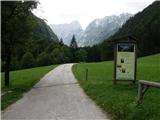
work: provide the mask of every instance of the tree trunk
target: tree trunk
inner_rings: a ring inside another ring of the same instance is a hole
[[[11,55],[10,54],[6,56],[6,60],[5,69],[5,87],[8,87],[9,85],[10,76],[9,73],[10,69]]]

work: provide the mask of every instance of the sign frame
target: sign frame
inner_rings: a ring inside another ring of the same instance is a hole
[[[137,68],[137,41],[134,37],[130,36],[124,36],[126,37],[122,37],[114,40],[114,71],[113,84],[116,84],[117,82],[124,81],[130,81],[134,83],[136,82],[136,78]],[[134,51],[135,55],[134,66],[134,79],[133,80],[127,79],[123,80],[119,80],[115,79],[117,78],[116,74],[117,76],[117,69],[116,71],[117,67],[117,52],[118,54],[117,49],[118,49],[117,45],[120,44],[124,44],[122,43],[133,44],[134,44],[135,48]]]

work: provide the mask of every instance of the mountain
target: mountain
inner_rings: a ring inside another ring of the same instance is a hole
[[[120,27],[129,19],[132,15],[128,13],[123,13],[125,14],[121,14],[117,16],[116,15],[108,16],[105,17],[101,19],[96,19],[91,22],[87,27],[83,33],[83,35],[82,33],[78,42],[79,45],[82,46],[92,46],[96,44],[100,43],[104,40],[106,39],[112,35],[116,32],[117,32]]]
[[[78,46],[91,46],[97,44],[101,42],[105,39],[109,37],[115,33],[132,15],[128,13],[124,13],[117,16],[116,15],[108,16],[105,17],[101,19],[96,19],[91,22],[83,32],[81,25],[78,21],[74,21],[68,24],[61,24],[55,25],[57,24],[52,24],[50,25],[53,31],[58,35],[59,39],[62,38],[63,38],[63,42],[68,45],[69,45],[73,35],[74,33],[75,35]]]
[[[79,39],[79,37],[83,31],[81,26],[79,22],[77,21],[73,21],[73,22],[66,24],[52,24],[50,25],[52,29],[57,35],[59,39],[62,38],[64,43],[68,45],[70,44],[73,34],[75,35],[76,39]]]
[[[113,40],[114,38],[118,38],[118,37],[126,35],[131,34],[137,38],[138,40],[138,52],[139,56],[142,56],[156,53],[160,53],[160,11],[160,1],[156,1],[154,2],[142,11],[136,14],[127,21],[113,36],[108,39]],[[103,44],[107,44],[106,42],[109,40],[106,40]]]
[[[33,31],[33,35],[32,35],[34,40],[42,40],[43,41],[44,40],[49,41],[53,41],[58,42],[59,41],[57,36],[52,30],[49,25],[47,25],[45,21],[43,19],[39,18],[34,15],[33,14],[33,18],[36,22],[36,26]]]

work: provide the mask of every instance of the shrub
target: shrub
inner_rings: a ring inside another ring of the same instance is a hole
[[[87,54],[86,50],[82,49],[81,49],[77,51],[75,55],[76,56],[76,60],[80,62],[85,62],[87,59]]]
[[[25,68],[29,68],[34,66],[35,62],[34,58],[32,54],[33,53],[27,52],[23,55],[22,60],[22,67]]]
[[[43,52],[40,54],[39,55],[37,58],[37,66],[41,66],[48,65],[52,64],[50,55],[49,55],[45,52]]]

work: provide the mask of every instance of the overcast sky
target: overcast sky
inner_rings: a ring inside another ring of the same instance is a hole
[[[33,11],[35,14],[40,17],[47,20],[48,22],[48,24],[56,24],[69,23],[75,20],[78,20],[82,26],[83,30],[93,19],[99,18],[102,18],[106,16],[113,15],[113,14],[118,15],[122,13],[126,13],[127,12],[133,14],[137,13],[137,12],[142,10],[154,1],[155,0],[39,0],[40,4],[39,6],[38,4],[38,9]]]

